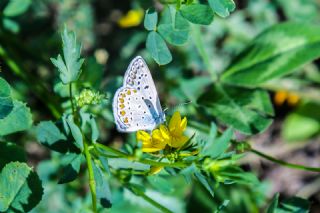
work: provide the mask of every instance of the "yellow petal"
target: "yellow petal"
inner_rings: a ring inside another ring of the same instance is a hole
[[[178,148],[184,145],[189,139],[187,136],[182,135],[178,137],[174,137],[172,138],[170,146],[175,147],[173,148]]]
[[[142,151],[145,152],[156,152],[161,150],[163,149],[157,148],[151,147],[153,148],[146,147],[142,147]]]
[[[156,148],[163,149],[165,148],[166,144],[167,144],[162,136],[162,135],[159,129],[157,129],[153,131],[152,134],[152,146]]]
[[[181,117],[179,112],[177,111],[176,111],[171,118],[170,122],[169,123],[169,131],[172,132],[180,125],[181,121]]]
[[[164,167],[162,166],[152,166],[150,169],[149,173],[152,175],[158,174]]]
[[[137,141],[140,141],[144,143],[150,143],[151,137],[152,136],[148,135],[150,134],[144,131],[138,131],[136,134]]]
[[[188,118],[184,117],[181,122],[180,125],[180,129],[182,133],[186,128],[187,124],[187,119]]]
[[[143,13],[142,10],[130,10],[126,15],[119,19],[118,23],[120,27],[125,28],[137,26],[141,23],[143,17]]]
[[[170,140],[170,134],[166,126],[164,125],[160,125],[160,129],[161,135],[162,136],[164,140]]]

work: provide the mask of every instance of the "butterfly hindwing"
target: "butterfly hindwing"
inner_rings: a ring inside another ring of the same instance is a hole
[[[139,130],[153,130],[158,124],[163,122],[165,118],[161,108],[158,96],[151,74],[146,64],[142,58],[139,56],[132,60],[125,74],[123,87],[119,88],[116,93],[113,102],[113,109],[117,127],[119,131],[126,132],[131,132]]]

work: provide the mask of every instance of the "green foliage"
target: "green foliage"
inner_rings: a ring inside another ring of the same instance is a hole
[[[49,148],[53,150],[61,153],[72,152],[77,152],[78,150],[76,146],[69,140],[67,138],[63,132],[61,132],[59,128],[51,121],[41,121],[36,127],[36,133],[37,139],[40,143]]]
[[[216,13],[220,16],[225,18],[226,17],[230,15],[230,12],[234,11],[235,7],[235,4],[233,0],[208,0],[210,6],[215,13]]]
[[[156,30],[157,23],[158,21],[158,14],[155,10],[154,8],[151,8],[147,10],[145,14],[144,22],[144,26],[146,30],[152,31]]]
[[[74,119],[72,115],[68,115],[66,119],[66,123],[67,123],[71,133],[74,139],[75,143],[76,146],[81,150],[83,150],[83,136],[81,131],[79,127],[75,124]]]
[[[74,82],[78,79],[81,72],[81,67],[84,61],[84,59],[80,58],[81,49],[81,45],[77,43],[76,37],[75,33],[72,33],[68,32],[66,28],[65,29],[61,35],[63,44],[63,53],[64,61],[59,53],[58,57],[56,59],[52,58],[51,57],[51,62],[55,65],[58,70],[60,74],[59,76],[61,80],[64,84],[68,84]]]
[[[159,65],[163,65],[168,63],[172,60],[172,56],[165,42],[162,38],[157,32],[153,31],[151,32],[149,32],[146,42],[146,47],[154,59]]]
[[[246,134],[253,134],[258,133],[263,131],[270,125],[272,121],[269,117],[273,115],[273,109],[269,99],[268,94],[264,91],[259,90],[255,90],[241,89],[241,92],[239,93],[240,88],[229,86],[214,85],[212,89],[204,94],[199,98],[198,102],[205,107],[206,112],[216,117],[220,121]]]
[[[2,136],[10,134],[17,132],[26,130],[30,128],[32,124],[32,116],[30,112],[30,109],[23,103],[19,101],[14,100],[13,102],[13,106],[14,106],[11,112],[5,118],[1,119],[0,120],[0,130],[1,128],[0,136]]]
[[[80,168],[82,161],[82,157],[84,157],[80,154],[69,153],[64,157],[68,159],[68,161],[64,167],[63,170],[63,174],[58,183],[61,184],[67,183],[75,180],[78,176],[80,169]]]
[[[171,7],[167,7],[163,12],[162,17],[157,29],[161,36],[169,43],[173,45],[182,45],[186,43],[188,41],[190,28],[189,24],[182,16],[180,11],[176,11],[175,9]]]
[[[201,151],[201,154],[205,156],[208,156],[212,158],[216,158],[223,154],[227,149],[229,145],[229,143],[233,135],[233,132],[231,128],[230,128],[223,132],[223,133],[218,139],[214,140],[215,139],[213,135],[215,134],[216,129],[215,125],[212,125],[210,132],[210,136],[208,141],[205,145]]]
[[[319,120],[320,122],[319,104],[311,103],[305,103],[307,104],[302,104],[296,111],[287,116],[283,124],[282,134],[283,138],[287,141],[302,141],[307,139],[313,136],[320,131],[320,125]]]
[[[11,96],[11,90],[9,85],[4,79],[0,77],[0,89],[1,87],[0,94],[0,119],[2,119],[8,115],[12,110],[13,108],[13,104]]]
[[[0,211],[2,212],[6,211],[11,212],[27,212],[37,205],[41,199],[43,191],[39,177],[25,163],[17,162],[11,162],[5,166],[2,170],[0,174]]]
[[[111,197],[111,193],[110,188],[106,175],[106,173],[102,172],[102,170],[97,166],[93,163],[93,168],[96,185],[96,190],[97,198],[103,208],[110,208],[112,204]]]
[[[214,15],[212,10],[209,6],[201,4],[190,4],[192,5],[187,5],[182,7],[180,11],[182,16],[192,23],[197,24],[205,25],[209,25],[213,20]]]
[[[3,14],[8,17],[11,17],[20,15],[26,11],[29,7],[31,3],[31,0],[10,0],[6,7],[4,9]]]
[[[310,208],[310,202],[302,198],[297,197],[293,197],[285,200],[281,202],[279,202],[279,194],[276,194],[273,199],[267,210],[267,213],[294,213],[292,212],[301,213],[308,213]]]
[[[289,22],[276,25],[268,29],[260,34],[232,61],[227,69],[222,76],[222,81],[231,84],[249,87],[259,86],[272,79],[281,77],[297,70],[303,65],[315,59],[320,56],[319,47],[320,49],[320,27],[310,24],[291,23]]]
[[[17,146],[16,144],[8,142],[0,142],[0,172],[4,166],[9,163],[14,161],[25,162],[26,162],[26,157],[23,149]]]

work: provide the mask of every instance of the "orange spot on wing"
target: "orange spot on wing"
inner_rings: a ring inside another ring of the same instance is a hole
[[[120,111],[120,114],[123,116],[126,114],[125,111]]]

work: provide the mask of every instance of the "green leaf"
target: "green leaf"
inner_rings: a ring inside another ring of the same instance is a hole
[[[285,200],[279,203],[279,194],[277,193],[274,197],[266,212],[267,213],[293,213],[291,212],[300,213],[308,213],[310,208],[310,203],[308,200],[301,198],[297,197],[293,197]]]
[[[0,172],[4,166],[9,163],[14,161],[25,162],[26,162],[26,156],[24,151],[23,148],[20,147],[13,143],[7,142],[0,142]]]
[[[305,64],[319,57],[320,55],[320,28],[318,25],[314,25],[307,23],[292,23],[288,22],[273,26],[260,34],[231,62],[229,67],[222,75],[221,80],[229,84],[240,85],[248,87],[254,87],[262,84],[272,79],[278,78],[296,71]]]
[[[212,10],[209,6],[202,4],[190,4],[192,5],[188,5],[181,7],[180,11],[182,16],[189,21],[195,24],[208,25],[213,21],[213,17],[214,17]]]
[[[272,201],[269,206],[266,212],[267,213],[275,213],[276,211],[277,205],[278,207],[279,193],[277,193],[272,200]]]
[[[158,14],[154,8],[150,8],[146,11],[144,21],[144,25],[145,29],[150,30],[148,31],[152,31],[155,30],[157,25],[158,19]]]
[[[69,128],[70,128],[71,133],[75,141],[75,145],[81,150],[83,150],[83,138],[82,133],[78,126],[74,123],[74,119],[72,115],[69,115],[66,120],[67,123]]]
[[[82,158],[82,154],[77,154],[71,153],[66,156],[69,160],[69,161],[65,167],[63,169],[63,174],[58,183],[61,184],[67,183],[72,181],[76,179],[78,176],[80,169]]]
[[[206,177],[199,172],[195,172],[194,174],[195,176],[198,180],[208,191],[211,195],[213,197],[214,197],[214,193],[213,188],[211,181],[209,182]]]
[[[272,120],[270,118],[273,114],[273,109],[267,92],[259,90],[252,90],[229,86],[222,86],[217,84],[212,87],[212,89],[204,94],[199,98],[198,103],[203,106],[206,112],[211,115],[215,117],[222,122],[246,134],[255,134],[263,131],[271,124]]]
[[[19,101],[14,100],[13,103],[14,107],[10,114],[3,119],[0,119],[0,127],[1,131],[0,132],[0,136],[2,136],[7,135],[12,133],[26,130],[30,128],[32,124],[32,116],[30,112],[30,109],[23,103]]]
[[[285,119],[282,129],[282,136],[285,140],[290,142],[293,141],[302,141],[307,139],[315,135],[320,132],[320,110],[319,112],[320,105],[315,103],[310,103],[302,104],[296,111],[288,115]]]
[[[3,18],[3,27],[8,30],[11,31],[11,32],[16,34],[17,33],[20,31],[20,27],[18,23],[15,21],[11,19],[7,18]]]
[[[8,17],[17,16],[27,11],[27,10],[31,4],[31,0],[10,0],[6,7],[4,9],[3,14]]]
[[[76,36],[74,32],[68,32],[66,28],[65,29],[61,36],[62,37],[63,47],[63,51],[64,61],[59,53],[57,59],[51,58],[51,62],[55,65],[58,70],[60,74],[59,76],[61,80],[64,84],[69,84],[69,83],[77,81],[81,72],[81,67],[84,61],[84,59],[80,58],[81,49],[81,45],[77,43],[76,38]]]
[[[293,213],[291,212],[300,213],[308,213],[310,208],[310,203],[308,200],[301,198],[297,197],[293,197],[288,199],[287,199],[280,203],[280,204],[277,209],[276,213]]]
[[[112,204],[111,197],[111,193],[109,184],[107,179],[105,173],[101,171],[101,169],[97,166],[96,166],[94,162],[92,164],[93,168],[95,181],[96,185],[96,192],[97,198],[102,206],[102,207],[107,208],[111,208]]]
[[[157,28],[157,30],[164,39],[168,42],[173,45],[182,45],[186,43],[188,41],[190,29],[189,23],[183,18],[180,12],[181,11],[177,11],[171,7],[166,7],[164,11],[163,12],[161,20]]]
[[[150,184],[160,192],[165,194],[169,194],[173,192],[174,192],[174,188],[172,184],[169,180],[158,175],[151,175],[153,176],[148,176],[147,179]]]
[[[96,142],[98,140],[99,136],[99,130],[97,126],[95,118],[92,116],[90,120],[90,124],[92,133],[91,136],[91,140],[92,142]]]
[[[133,162],[127,159],[123,158],[109,158],[108,160],[109,166],[110,166],[115,169],[127,169],[140,170],[145,171],[150,170],[150,165],[141,163],[139,162]]]
[[[234,11],[235,7],[235,4],[233,0],[208,0],[210,6],[215,13],[216,13],[220,16],[225,18],[226,17],[230,15],[230,12]]]
[[[5,166],[2,170],[0,174],[0,212],[28,212],[38,204],[42,198],[43,190],[40,180],[36,173],[32,171],[30,167],[29,168],[27,164],[19,162],[11,162]]]
[[[72,143],[66,137],[55,124],[51,121],[44,121],[39,123],[36,127],[36,132],[37,140],[43,145],[47,147],[52,150],[62,153],[73,152],[79,152],[79,149]]]
[[[0,77],[0,119],[2,119],[8,115],[13,109],[13,104],[11,96],[11,91],[10,86],[4,79]]]
[[[149,32],[146,42],[146,47],[149,52],[154,60],[160,65],[168,64],[172,60],[172,56],[165,42],[160,35],[156,32],[152,31],[153,32]]]
[[[229,145],[230,140],[232,139],[233,133],[232,129],[230,128],[223,132],[223,133],[218,139],[214,140],[209,140],[204,147],[201,152],[201,154],[205,156],[209,156],[212,158],[216,158],[218,157],[226,151]]]

